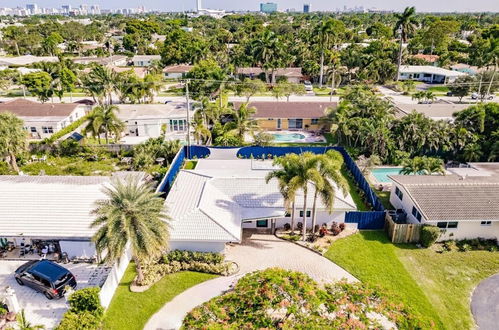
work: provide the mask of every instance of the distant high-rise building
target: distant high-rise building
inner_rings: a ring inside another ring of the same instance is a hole
[[[61,8],[63,13],[67,13],[66,14],[70,12],[72,8],[71,5],[62,5]]]
[[[202,0],[196,0],[196,8],[197,12],[203,11],[202,10]]]
[[[270,13],[277,12],[277,3],[273,3],[270,2],[266,3],[260,3],[260,12],[265,13]]]
[[[28,13],[33,14],[37,14],[38,12],[38,8],[37,4],[26,4],[26,9]]]
[[[303,13],[309,13],[310,11],[310,4],[304,4],[303,7]]]

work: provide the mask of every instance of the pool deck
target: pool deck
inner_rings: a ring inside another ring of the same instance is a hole
[[[266,133],[273,134],[280,134],[284,135],[289,134],[300,134],[304,136],[304,138],[302,139],[292,139],[284,141],[278,141],[276,140],[273,142],[278,143],[316,143],[325,142],[326,140],[323,135],[317,136],[311,134],[313,133],[306,131],[299,131],[301,130],[293,131],[284,130],[282,131],[269,131]]]
[[[392,181],[381,181],[383,182],[378,181],[374,174],[373,175],[372,170],[379,169],[400,169],[401,171],[402,167],[400,166],[377,166],[370,170],[367,176],[368,181],[373,185],[375,186],[377,185],[390,186],[392,185]]]

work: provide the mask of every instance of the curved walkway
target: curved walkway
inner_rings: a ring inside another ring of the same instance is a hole
[[[496,274],[484,280],[477,286],[472,295],[471,305],[471,309],[477,325],[480,330],[488,330],[497,329],[499,317],[499,274]]]
[[[258,234],[244,231],[242,243],[226,247],[226,259],[238,263],[240,270],[238,274],[227,277],[221,277],[202,283],[183,292],[161,308],[158,312],[151,317],[144,328],[145,330],[172,329],[179,329],[186,314],[195,307],[231,289],[238,279],[246,273],[271,267],[278,267],[305,273],[320,283],[327,283],[344,279],[351,281],[358,281],[352,275],[331,261],[307,249],[290,242],[282,240],[272,235],[266,234]]]

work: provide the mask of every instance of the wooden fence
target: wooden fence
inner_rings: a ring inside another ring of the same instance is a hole
[[[419,242],[420,236],[421,224],[399,224],[394,222],[390,215],[387,214],[385,218],[385,229],[387,232],[388,236],[393,243],[415,243]]]

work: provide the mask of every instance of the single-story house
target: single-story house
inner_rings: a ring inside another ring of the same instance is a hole
[[[89,57],[81,57],[73,58],[72,60],[74,63],[86,65],[93,63],[96,63],[105,66],[126,66],[127,64],[127,57],[122,55],[111,55],[113,56],[103,57],[95,57],[97,56]]]
[[[290,67],[288,68],[279,68],[275,70],[275,75],[276,79],[282,78],[286,78],[288,82],[294,83],[298,83],[303,80],[302,67]],[[245,67],[236,69],[236,74],[244,78],[251,78],[251,79],[259,77],[263,78],[262,75],[264,75],[264,69],[257,67]]]
[[[153,61],[158,61],[162,60],[160,55],[136,55],[132,57],[133,66],[140,67],[146,67],[151,65]]]
[[[26,55],[22,55],[24,56],[10,57],[0,57],[0,66],[25,66],[40,62],[57,62],[59,61],[58,57],[52,56],[40,56]]]
[[[47,137],[69,125],[86,114],[87,106],[81,104],[69,103],[40,103],[20,98],[2,103],[0,103],[0,113],[5,112],[10,112],[14,114],[24,121],[24,127],[28,132],[31,139],[42,139]]]
[[[257,122],[259,127],[264,130],[276,131],[281,130],[301,130],[303,129],[313,131],[321,130],[324,125],[320,122],[320,118],[324,117],[325,113],[328,108],[336,108],[337,102],[251,102],[248,106],[256,108],[256,113],[252,116]],[[242,102],[234,102],[234,106],[237,110]]]
[[[131,67],[113,66],[109,66],[113,71],[119,73],[127,71],[133,71],[137,76],[138,77],[142,79],[147,75],[148,71],[149,70],[145,67]]]
[[[467,104],[439,103],[429,104],[404,104],[396,103],[395,107],[397,111],[396,116],[400,118],[405,116],[409,114],[414,111],[424,114],[425,116],[435,120],[443,120],[452,122],[454,119],[453,114],[468,108],[471,105]]]
[[[166,104],[119,104],[118,116],[126,125],[124,141],[134,141],[141,142],[149,138],[160,136],[164,129],[166,136],[171,136],[183,137],[180,139],[185,139],[185,134],[187,130],[187,111],[186,102],[170,102]],[[191,109],[190,115],[191,117],[195,114]],[[139,139],[129,138],[130,137],[141,137]]]
[[[181,170],[178,174],[165,202],[170,218],[170,248],[175,249],[190,249],[199,251],[222,252],[228,242],[241,242],[243,228],[277,228],[291,222],[291,210],[286,208],[276,180],[265,183],[265,176],[275,168],[270,160],[253,160],[249,159],[221,160],[199,159],[195,170]],[[344,222],[345,212],[357,210],[350,194],[345,195],[338,191],[335,197],[333,212],[329,213],[319,199],[316,218],[318,225]],[[303,195],[300,191],[296,198],[295,223],[302,222]],[[312,217],[311,207],[306,211],[307,223],[311,227]],[[310,207],[313,202],[313,194],[309,193],[306,201]],[[311,185],[309,191],[314,191]]]
[[[174,65],[168,66],[163,69],[163,73],[165,78],[183,78],[189,72],[195,66],[184,64],[181,65]]]
[[[107,198],[102,188],[110,186],[113,177],[124,178],[129,175],[140,175],[142,179],[146,179],[143,172],[115,172],[112,177],[106,176],[33,176],[22,175],[18,176],[0,176],[0,237],[6,239],[17,247],[23,245],[36,245],[37,243],[52,244],[59,253],[66,252],[69,258],[80,257],[92,257],[97,256],[96,248],[91,239],[97,229],[89,227],[96,217],[91,213],[96,207],[95,202]]]
[[[499,163],[469,163],[470,168],[448,168],[449,175],[400,175],[390,176],[393,182],[390,197],[390,201],[396,209],[403,209],[407,215],[407,222],[410,223],[435,225],[442,229],[440,240],[481,238],[494,239],[499,239]]]
[[[417,66],[405,65],[400,67],[399,80],[413,80],[420,81],[428,83],[445,84],[451,83],[455,81],[458,77],[466,75],[465,73],[456,71],[449,70],[442,68],[428,65],[426,66]]]

